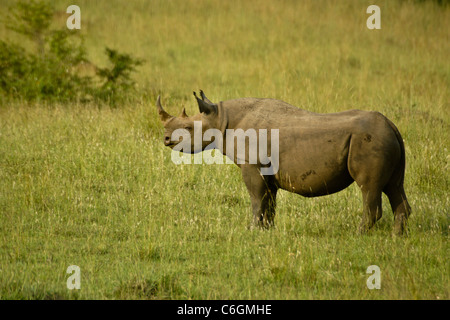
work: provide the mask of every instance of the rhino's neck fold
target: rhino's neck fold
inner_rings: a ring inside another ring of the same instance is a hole
[[[226,110],[223,106],[222,102],[219,102],[218,107],[218,120],[219,118],[218,124],[218,128],[221,132],[223,137],[225,137],[226,131],[226,130],[228,127],[228,114]]]

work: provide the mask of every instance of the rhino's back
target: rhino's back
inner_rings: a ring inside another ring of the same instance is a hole
[[[262,98],[240,98],[222,102],[225,108],[234,112],[239,113],[247,113],[255,115],[259,115],[264,116],[277,114],[280,115],[285,115],[289,114],[294,115],[313,114],[311,112],[304,110],[283,101],[274,99]]]
[[[343,129],[348,129],[352,131],[358,127],[366,127],[366,125],[372,123],[374,118],[379,118],[384,116],[376,112],[357,110],[352,110],[335,113],[314,113],[294,106],[280,100],[271,99],[249,98],[242,98],[223,102],[223,106],[227,109],[229,117],[232,123],[232,127],[245,129],[252,128],[256,129],[261,128],[273,129],[278,128],[300,127],[305,129],[309,128],[314,129],[338,128]]]

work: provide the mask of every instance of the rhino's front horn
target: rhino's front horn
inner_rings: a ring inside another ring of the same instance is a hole
[[[160,100],[160,96],[158,96],[157,99],[156,104],[161,121],[163,121],[163,122],[169,119],[170,118],[172,118],[172,116],[165,111],[162,106]]]

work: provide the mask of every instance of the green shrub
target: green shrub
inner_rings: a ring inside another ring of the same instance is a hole
[[[144,61],[140,59],[136,59],[126,54],[121,54],[114,50],[106,48],[106,53],[112,66],[109,68],[103,68],[97,69],[97,75],[101,77],[104,81],[102,87],[95,91],[98,97],[102,100],[107,101],[113,104],[126,95],[127,91],[133,90],[134,83],[131,79],[131,72],[135,71],[135,66],[141,65]]]
[[[50,29],[53,11],[48,1],[31,1],[19,1],[11,8],[6,20],[6,27],[31,41],[34,49],[27,50],[20,45],[0,40],[0,94],[9,99],[23,99],[29,101],[43,100],[50,101],[75,101],[84,102],[88,101],[103,102],[113,105],[125,99],[130,98],[134,92],[134,84],[130,74],[144,61],[111,49],[105,48],[111,67],[99,68],[87,60],[87,55],[83,40],[76,32],[72,32],[66,29],[58,30]],[[83,62],[93,65],[96,72],[97,79],[87,75],[83,75],[78,72]]]

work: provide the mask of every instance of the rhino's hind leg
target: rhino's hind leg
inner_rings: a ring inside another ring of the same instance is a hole
[[[364,163],[366,166],[362,164],[353,164],[350,172],[361,190],[363,199],[363,213],[362,220],[359,227],[359,231],[361,234],[365,233],[374,226],[374,225],[382,216],[382,191],[385,184],[386,178],[381,172],[385,172],[383,165],[378,163],[372,159],[372,161],[368,160]]]
[[[381,191],[375,189],[371,189],[367,188],[363,185],[361,189],[363,196],[363,202],[364,210],[362,219],[361,223],[359,227],[359,233],[366,233],[382,216],[382,198]]]
[[[251,199],[253,215],[253,222],[256,227],[268,228],[274,225],[277,188],[274,183],[270,180],[269,176],[262,176],[258,168],[252,165],[242,165],[241,167],[243,179],[247,187]]]
[[[406,232],[406,228],[407,220],[411,212],[411,208],[407,200],[405,192],[402,185],[389,184],[384,191],[388,197],[391,205],[394,216],[394,234],[401,235]]]

